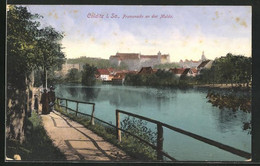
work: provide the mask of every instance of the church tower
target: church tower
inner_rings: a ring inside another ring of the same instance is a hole
[[[204,50],[202,53],[201,60],[202,61],[208,60],[207,59],[204,54]]]
[[[161,52],[159,51],[157,55],[158,57],[158,62],[161,63]]]

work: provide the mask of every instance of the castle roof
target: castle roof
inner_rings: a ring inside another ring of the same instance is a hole
[[[137,59],[141,58],[150,59],[154,59],[158,58],[158,55],[142,55],[139,53],[116,53],[116,55],[112,55],[109,57],[113,59],[115,58],[119,60],[132,59]],[[168,59],[166,58],[170,55],[167,54],[163,54],[165,55],[161,55],[161,58],[166,59]]]
[[[144,58],[158,58],[158,56],[156,55],[142,55],[139,57]]]
[[[114,56],[120,58],[121,60],[126,59],[139,59],[139,55],[141,54],[138,53],[118,53]]]

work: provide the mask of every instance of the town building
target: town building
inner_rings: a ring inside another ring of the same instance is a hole
[[[184,76],[194,77],[196,76],[198,72],[197,69],[193,68],[172,68],[168,70],[174,74],[179,77]]]
[[[184,60],[186,61],[180,60],[179,65],[180,67],[185,68],[197,68],[203,61],[207,60],[206,55],[205,57],[204,52],[203,50],[201,57],[201,59],[197,61],[191,60],[186,60],[188,59]]]
[[[157,72],[157,69],[152,69],[152,67],[142,67],[140,71],[139,70],[138,74],[152,74]]]
[[[116,55],[112,55],[109,59],[111,64],[113,64],[119,66],[122,64],[128,65],[127,66],[130,71],[131,70],[139,70],[143,67],[152,67],[155,65],[167,63],[170,63],[170,58],[169,54],[161,54],[160,50],[157,54],[158,55],[143,55],[140,53],[116,53]]]
[[[98,72],[97,77],[97,78],[102,80],[103,81],[108,81],[112,80],[112,75],[111,77],[110,73],[108,69],[97,69],[97,74]]]
[[[211,69],[213,62],[213,60],[208,60],[201,62],[201,64],[197,67],[198,73],[199,74],[201,73],[199,72],[203,69]]]

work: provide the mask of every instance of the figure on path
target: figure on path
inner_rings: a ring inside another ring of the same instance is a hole
[[[47,91],[47,89],[44,89],[44,93],[42,94],[40,103],[42,104],[42,114],[49,114],[49,99]]]
[[[53,111],[53,109],[55,102],[56,96],[55,95],[54,88],[52,85],[50,88],[50,91],[48,92],[49,102],[50,111]]]
[[[38,95],[34,95],[34,109],[37,114],[38,114]]]

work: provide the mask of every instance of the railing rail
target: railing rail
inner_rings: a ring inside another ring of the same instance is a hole
[[[193,138],[200,141],[208,144],[214,146],[231,153],[236,155],[247,159],[251,158],[251,154],[249,153],[235,148],[218,142],[204,137],[198,135],[172,126],[161,122],[156,120],[145,117],[135,114],[120,110],[116,110],[116,114],[118,114],[120,113],[135,117],[141,119],[157,124],[157,155],[160,156],[156,158],[161,159],[161,155],[160,152],[162,151],[162,147],[163,135],[162,137],[163,130],[161,126],[165,127],[169,129],[185,135]],[[118,126],[117,129],[117,130],[121,130]],[[119,121],[119,119],[115,120],[118,121]]]
[[[87,104],[92,105],[92,112],[90,116],[91,116],[91,124],[94,125],[94,118],[95,120],[94,116],[95,108],[95,103],[90,102],[80,101],[69,99],[57,97],[57,104],[62,107],[65,107],[66,109],[66,113],[68,109],[69,109],[75,112],[76,113],[76,117],[79,112],[80,114],[79,109],[79,103],[83,104]],[[76,102],[76,111],[75,111],[72,109],[68,107],[68,101],[72,102]],[[60,103],[61,100],[65,100],[66,103],[65,106],[62,106]]]
[[[76,116],[79,114],[91,117],[91,124],[94,125],[94,119],[95,119],[112,127],[116,129],[117,137],[117,138],[120,143],[122,139],[121,136],[121,131],[130,135],[138,139],[142,142],[150,146],[157,151],[157,160],[163,160],[163,156],[164,156],[172,160],[172,161],[176,161],[177,160],[165,152],[163,150],[163,127],[165,127],[176,132],[180,133],[200,141],[219,148],[226,151],[236,155],[247,159],[251,158],[251,154],[249,153],[235,148],[218,142],[198,135],[181,129],[161,122],[153,119],[142,116],[124,111],[122,110],[116,110],[116,126],[113,125],[94,116],[95,108],[95,103],[80,101],[69,99],[57,97],[57,103],[60,107],[64,107],[66,110],[70,109],[70,111],[75,112]],[[125,130],[121,128],[120,127],[120,113],[123,114],[134,117],[153,123],[157,125],[157,144],[156,146],[136,135]],[[88,104],[92,105],[92,110],[91,115],[85,113],[79,112],[79,107],[78,107],[80,103],[83,104]],[[68,107],[68,101],[72,102],[76,102],[76,110],[72,110],[74,109]],[[60,100],[65,100],[66,104],[64,106],[60,104]]]

